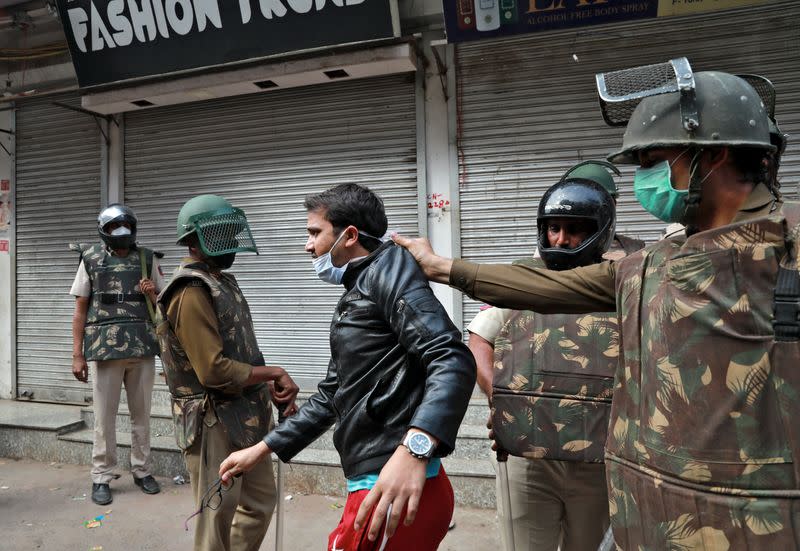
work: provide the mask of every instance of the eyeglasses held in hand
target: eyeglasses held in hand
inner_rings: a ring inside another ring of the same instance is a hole
[[[224,484],[221,478],[218,478],[206,491],[201,498],[199,508],[186,519],[184,525],[186,531],[189,531],[189,521],[194,517],[202,513],[204,509],[216,510],[221,505],[224,493],[230,490],[234,486],[235,479],[231,479],[228,485]]]

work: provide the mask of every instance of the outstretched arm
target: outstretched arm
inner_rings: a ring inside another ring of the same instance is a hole
[[[326,378],[318,386],[318,391],[294,414],[265,436],[262,441],[248,448],[232,453],[220,464],[219,476],[226,482],[232,477],[248,471],[274,451],[285,463],[321,435],[333,424],[336,418],[332,403],[333,398],[338,382],[335,365],[331,360]]]
[[[453,263],[452,259],[436,255],[433,250],[429,240],[425,238],[411,238],[402,236],[394,232],[391,237],[399,245],[407,249],[412,255],[419,265],[426,277],[431,281],[444,284],[449,284],[450,274]]]
[[[469,296],[495,306],[523,310],[531,310],[541,313],[584,313],[614,311],[616,307],[615,270],[614,263],[609,261],[564,271],[555,271],[521,265],[491,264],[478,264],[441,257],[434,253],[428,240],[423,238],[407,238],[394,234],[394,241],[409,250],[429,280],[450,285],[461,290]]]

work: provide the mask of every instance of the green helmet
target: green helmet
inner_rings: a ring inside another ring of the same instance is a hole
[[[623,145],[620,150],[609,155],[608,160],[615,163],[639,164],[637,152],[656,147],[712,147],[723,146],[757,148],[772,151],[776,149],[770,142],[769,120],[764,104],[756,91],[742,78],[722,72],[700,72],[694,74],[694,89],[691,108],[696,110],[697,119],[686,125],[686,104],[682,102],[685,95],[679,92],[665,93],[644,97],[630,116],[623,139]]]
[[[779,163],[780,156],[784,153],[787,144],[788,136],[781,131],[778,125],[775,117],[776,99],[776,92],[774,86],[770,80],[760,75],[750,74],[738,74],[737,76],[741,78],[751,85],[761,98],[764,103],[769,119],[769,127],[771,143],[776,146],[777,150],[774,155]]]
[[[619,170],[612,164],[606,161],[600,160],[586,160],[575,165],[571,168],[562,176],[561,181],[565,180],[569,177],[575,179],[586,179],[597,183],[604,187],[614,199],[618,196],[618,191],[613,177],[609,172],[609,170],[613,171],[617,176],[621,176]]]
[[[178,215],[177,222],[177,244],[185,246],[187,237],[196,235],[200,249],[206,256],[218,256],[238,252],[246,251],[258,253],[245,213],[241,209],[235,208],[224,198],[218,195],[207,194],[193,197],[183,205]]]

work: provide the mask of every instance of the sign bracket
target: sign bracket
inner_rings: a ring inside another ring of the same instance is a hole
[[[11,130],[5,129],[0,128],[0,133],[9,135],[10,136],[15,136],[15,132]],[[7,153],[9,157],[13,159],[13,156],[11,152],[5,146],[1,141],[0,143],[0,147]]]
[[[61,102],[53,101],[52,104],[56,106],[70,110],[93,117],[96,124],[105,141],[105,145],[110,146],[110,140],[107,134],[97,119],[102,119],[108,122],[112,122],[119,128],[119,123],[115,116],[111,115],[104,115],[90,111],[81,107],[74,106]]]

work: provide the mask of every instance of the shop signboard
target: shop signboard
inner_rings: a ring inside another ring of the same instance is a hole
[[[80,86],[85,87],[229,64],[340,45],[367,42],[400,36],[397,0],[56,0]]]
[[[448,42],[460,42],[495,37],[567,28],[678,15],[687,15],[767,3],[772,0],[443,0],[443,5]]]

